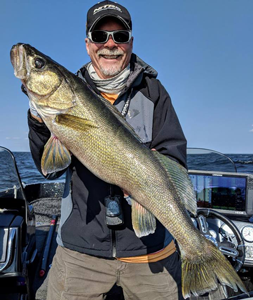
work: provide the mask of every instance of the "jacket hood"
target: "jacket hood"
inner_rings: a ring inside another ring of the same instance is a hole
[[[157,78],[156,77],[158,76],[158,72],[152,67],[145,62],[135,54],[133,53],[131,57],[130,64],[133,63],[131,64],[136,64],[141,67],[142,67],[142,70],[143,68],[145,74],[147,74],[151,77]]]

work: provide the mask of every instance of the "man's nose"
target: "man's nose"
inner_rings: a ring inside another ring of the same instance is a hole
[[[104,45],[105,47],[112,48],[116,47],[117,45],[114,41],[111,35],[110,34],[108,40]]]

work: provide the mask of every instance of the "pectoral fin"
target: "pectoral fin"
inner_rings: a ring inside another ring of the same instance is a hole
[[[55,121],[58,124],[62,126],[67,126],[65,127],[71,128],[75,130],[80,130],[82,131],[87,130],[93,128],[98,128],[98,126],[93,121],[85,119],[71,115],[65,114],[60,114],[56,116]]]
[[[154,215],[137,202],[135,200],[131,199],[132,213],[132,222],[133,228],[137,237],[141,237],[146,236],[155,232],[156,226],[156,220]]]
[[[41,167],[43,175],[45,175],[63,170],[67,168],[70,165],[71,161],[71,157],[70,153],[67,149],[55,136],[51,136],[44,148],[44,149],[41,161]]]

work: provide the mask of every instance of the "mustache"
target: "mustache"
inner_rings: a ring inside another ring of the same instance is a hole
[[[125,53],[122,50],[118,49],[109,49],[103,48],[105,49],[101,49],[97,51],[97,54],[100,55],[122,55]]]

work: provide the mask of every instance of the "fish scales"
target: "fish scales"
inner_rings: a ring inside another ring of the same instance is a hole
[[[13,65],[15,74],[20,79],[26,88],[30,99],[45,123],[53,135],[48,142],[42,157],[42,172],[53,172],[67,167],[70,162],[70,155],[63,158],[60,167],[58,158],[50,159],[55,155],[49,155],[51,146],[55,145],[59,148],[61,153],[72,153],[93,173],[106,182],[117,185],[128,192],[136,201],[150,211],[171,233],[177,241],[181,250],[182,270],[182,290],[185,298],[191,294],[199,295],[217,288],[218,280],[223,284],[246,291],[245,287],[231,265],[213,244],[202,236],[194,226],[186,210],[185,206],[192,212],[196,205],[193,189],[185,169],[174,161],[150,150],[142,145],[134,132],[114,108],[94,94],[82,80],[28,44],[16,44],[11,51],[11,61]],[[36,60],[42,61],[43,67],[36,68]]]

